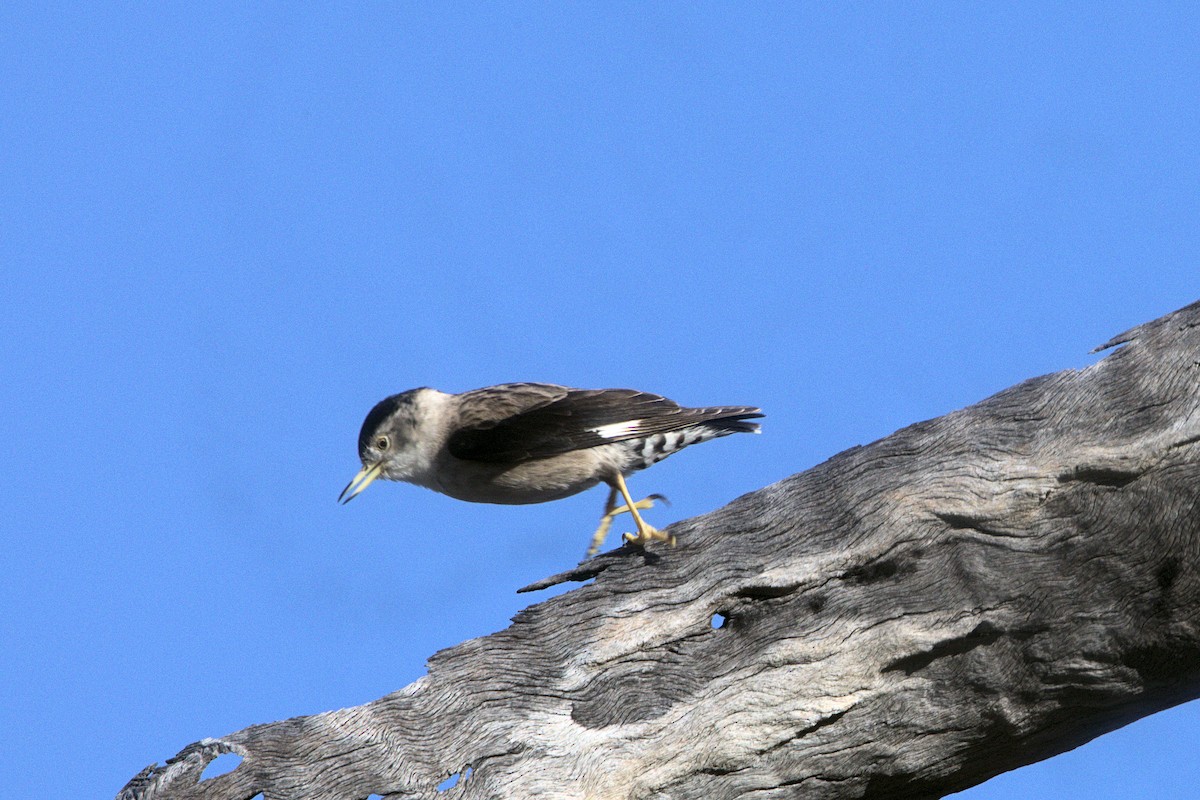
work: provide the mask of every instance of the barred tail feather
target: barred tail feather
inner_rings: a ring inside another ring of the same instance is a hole
[[[763,417],[761,413],[734,416],[707,421],[706,426],[719,430],[721,435],[741,432],[758,434],[762,431],[759,423],[746,421],[747,419]]]
[[[741,432],[748,433],[760,433],[760,423],[746,421],[752,419],[757,419],[765,416],[758,407],[717,407],[703,410],[708,414],[712,414],[712,418],[706,420],[703,424],[716,432],[718,436]]]

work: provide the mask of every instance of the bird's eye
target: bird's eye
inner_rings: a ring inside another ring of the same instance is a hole
[[[390,439],[386,436],[380,436],[375,440],[375,445],[378,450],[387,450],[390,445]]]

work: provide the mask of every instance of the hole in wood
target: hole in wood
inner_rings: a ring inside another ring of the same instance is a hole
[[[469,766],[463,770],[450,776],[437,787],[438,793],[445,792],[469,778],[473,768]]]
[[[727,620],[726,616],[718,612],[713,615],[710,622],[713,629],[720,629],[726,626]]]
[[[206,766],[201,775],[200,781],[208,780],[231,772],[239,766],[243,760],[242,756],[232,753],[225,753],[218,756]]]

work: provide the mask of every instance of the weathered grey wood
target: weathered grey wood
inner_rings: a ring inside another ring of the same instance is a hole
[[[605,555],[561,579],[597,576],[595,582],[524,610],[505,631],[437,653],[424,679],[368,705],[258,726],[190,746],[165,765],[148,768],[123,790],[119,798],[359,798],[375,793],[391,798],[931,798],[962,789],[1011,768],[1045,758],[1200,692],[1200,302],[1112,340],[1126,345],[1086,369],[1032,379],[964,410],[912,426],[672,528],[679,546],[643,554],[625,550]],[[245,756],[234,772],[196,784],[205,763],[226,750]],[[470,776],[440,796],[434,787],[470,765]],[[728,619],[720,630],[709,623],[718,611]]]

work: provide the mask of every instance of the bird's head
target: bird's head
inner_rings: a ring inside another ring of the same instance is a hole
[[[339,500],[345,503],[354,498],[376,479],[381,477],[390,480],[408,480],[414,477],[421,467],[423,458],[418,432],[421,417],[420,396],[431,389],[419,388],[389,397],[376,404],[367,415],[360,430],[358,442],[358,451],[363,467],[341,494]]]

